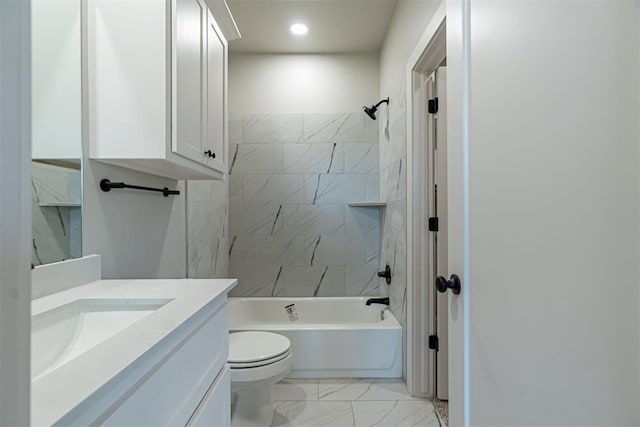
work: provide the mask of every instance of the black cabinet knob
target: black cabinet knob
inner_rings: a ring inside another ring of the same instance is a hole
[[[208,156],[210,158],[216,158],[216,154],[210,150],[208,150],[203,153]]]
[[[450,289],[451,289],[452,293],[456,295],[460,294],[461,290],[461,283],[460,279],[456,274],[452,274],[449,280],[442,276],[438,276],[436,279],[436,288],[439,292],[443,293]]]

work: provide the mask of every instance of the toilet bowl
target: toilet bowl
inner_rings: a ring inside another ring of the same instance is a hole
[[[268,332],[247,331],[229,333],[229,356],[228,360],[231,376],[232,408],[232,427],[267,427],[271,425],[273,418],[273,410],[270,393],[271,386],[281,380],[291,371],[293,358],[290,340],[282,335]]]

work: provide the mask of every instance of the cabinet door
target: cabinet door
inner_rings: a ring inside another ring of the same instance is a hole
[[[230,426],[230,412],[231,402],[230,379],[230,371],[228,367],[225,367],[211,386],[196,410],[188,422],[186,426],[195,427],[226,427]]]
[[[207,32],[207,115],[206,126],[205,151],[211,150],[212,156],[207,156],[207,164],[213,168],[226,173],[227,146],[226,137],[226,131],[227,73],[227,44],[212,14],[208,11]]]
[[[175,153],[198,162],[204,163],[204,140],[205,132],[204,121],[206,105],[204,97],[206,77],[206,47],[207,8],[202,0],[175,0],[174,19],[173,76],[173,116],[172,149]]]

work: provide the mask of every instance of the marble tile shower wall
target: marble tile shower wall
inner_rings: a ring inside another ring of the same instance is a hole
[[[80,170],[33,162],[32,171],[32,262],[35,266],[82,256],[81,245],[82,220],[81,209],[81,195]]]
[[[348,207],[348,203],[379,200],[379,157],[377,125],[361,112],[334,114],[283,114],[255,113],[235,114],[230,116],[230,174],[229,191],[230,213],[230,274],[240,280],[233,292],[233,296],[340,296],[379,295],[378,278],[380,239],[380,214],[377,209]]]
[[[228,266],[229,261],[228,250],[229,243],[228,230],[229,219],[228,210],[229,180],[227,175],[223,181],[187,181],[187,260],[187,274],[189,278],[205,279],[210,278],[230,278]]]
[[[405,333],[407,297],[407,268],[406,223],[407,195],[406,182],[406,146],[407,142],[406,123],[406,105],[405,82],[401,81],[397,87],[386,114],[379,114],[380,122],[380,190],[381,200],[387,202],[386,214],[382,226],[381,265],[390,264],[393,274],[393,281],[391,287],[381,286],[381,294],[390,296],[390,309],[402,325]]]

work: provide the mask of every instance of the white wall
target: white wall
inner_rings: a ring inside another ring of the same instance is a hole
[[[406,76],[406,65],[419,39],[423,34],[435,11],[440,4],[442,0],[399,0],[389,26],[380,57],[380,87],[381,95],[386,97],[391,94],[404,97],[399,101],[404,102],[406,87],[404,83]]]
[[[30,23],[30,3],[26,1],[1,1],[0,6],[0,426],[29,426],[30,358],[30,248],[31,224],[30,189],[31,146]]]
[[[229,112],[265,112],[280,113],[287,112],[310,113],[334,113],[358,111],[363,105],[377,102],[379,78],[379,57],[377,53],[354,54],[231,54],[229,62]]]
[[[85,157],[83,164],[83,254],[101,254],[103,277],[107,279],[124,278],[186,278],[186,248],[185,187],[183,183],[89,160]],[[105,193],[100,190],[99,181],[104,178],[144,186],[178,188],[182,193],[178,196],[164,197],[160,194],[141,191],[123,190],[115,190]]]
[[[640,223],[638,165],[638,28],[636,2],[557,1],[553,2],[501,2],[478,0],[471,2],[469,133],[469,274],[462,285],[470,300],[470,426],[552,425],[639,425],[638,287],[640,276],[638,269]],[[450,67],[460,67],[461,37],[449,38]],[[463,80],[454,78],[449,93],[458,93]],[[461,15],[448,15],[448,22],[459,22]],[[463,100],[449,99],[457,108]]]

